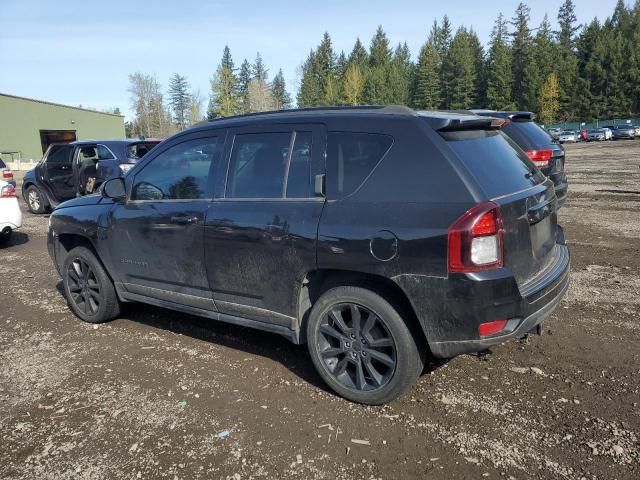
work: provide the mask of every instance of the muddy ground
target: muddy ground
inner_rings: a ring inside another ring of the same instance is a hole
[[[148,306],[131,306],[118,321],[98,326],[83,324],[67,310],[57,275],[46,252],[47,217],[25,214],[24,227],[8,247],[0,250],[0,479],[95,479],[114,478],[221,479],[296,478],[300,479],[513,478],[640,479],[640,141],[568,146],[570,197],[560,216],[572,253],[572,283],[567,297],[547,323],[544,336],[499,345],[483,356],[464,355],[442,364],[431,365],[409,394],[384,408],[354,405],[328,392],[313,369],[304,347],[294,346],[277,336],[222,324]]]

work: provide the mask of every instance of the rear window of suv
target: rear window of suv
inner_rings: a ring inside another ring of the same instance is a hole
[[[514,140],[517,144],[521,146],[525,145],[524,150],[536,149],[536,146],[547,145],[553,143],[553,138],[543,129],[534,122],[532,121],[511,121],[502,129],[506,134]]]
[[[487,196],[493,198],[527,189],[544,181],[545,177],[509,137],[499,131],[485,130],[464,130],[460,131],[440,132],[441,136],[446,140],[448,145],[456,154],[468,170],[476,179]]]

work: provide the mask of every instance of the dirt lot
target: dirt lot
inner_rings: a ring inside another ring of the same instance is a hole
[[[568,146],[570,198],[560,216],[572,251],[572,284],[567,297],[547,323],[544,336],[497,346],[488,355],[459,357],[443,364],[431,365],[410,394],[386,407],[374,408],[351,404],[329,393],[315,373],[304,348],[291,345],[282,338],[146,306],[133,306],[118,321],[94,327],[80,322],[67,309],[58,278],[46,251],[47,217],[25,214],[24,228],[0,254],[0,479],[93,479],[116,478],[220,479],[281,478],[319,479],[480,478],[513,478],[640,479],[640,141]],[[369,444],[355,443],[351,439],[367,440]]]

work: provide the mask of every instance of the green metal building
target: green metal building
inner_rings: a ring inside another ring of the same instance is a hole
[[[77,107],[73,107],[0,93],[0,155],[5,162],[20,163],[37,162],[51,143],[88,139],[125,139],[124,119],[122,115],[100,112]]]

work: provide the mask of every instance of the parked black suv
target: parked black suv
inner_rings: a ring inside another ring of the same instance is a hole
[[[554,184],[559,207],[563,205],[566,200],[568,185],[565,169],[565,150],[548,132],[535,123],[535,115],[531,112],[513,111],[471,110],[472,113],[483,116],[502,118],[508,121],[501,130],[506,134],[519,146],[544,174],[552,180]]]
[[[426,354],[445,357],[476,351],[535,330],[562,299],[568,285],[569,253],[557,222],[557,200],[552,183],[499,128],[505,120],[465,115],[414,111],[405,107],[354,107],[289,111],[222,119],[182,132],[162,143],[124,177],[105,182],[101,196],[86,196],[63,203],[50,215],[49,252],[61,277],[71,310],[84,321],[98,323],[118,317],[121,302],[138,301],[281,334],[295,343],[306,343],[316,369],[332,389],[350,400],[372,404],[389,402],[413,384],[422,371]]]
[[[22,195],[31,213],[42,213],[66,200],[95,192],[102,183],[108,179],[121,176],[160,141],[159,139],[129,139],[127,140],[94,140],[80,141],[64,144],[51,144],[42,159],[35,168],[26,173],[23,180]]]

